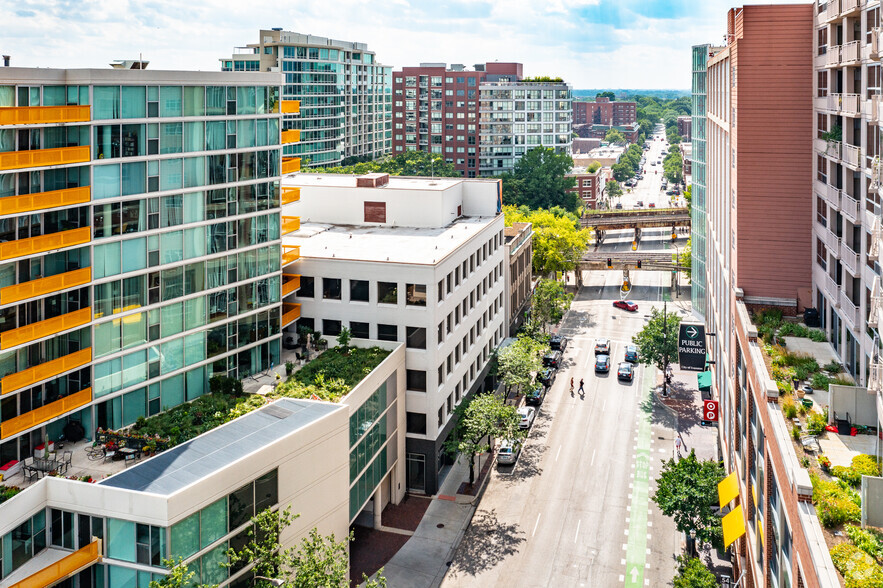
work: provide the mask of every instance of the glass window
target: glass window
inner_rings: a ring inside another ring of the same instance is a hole
[[[184,151],[188,152],[203,151],[205,148],[205,129],[204,122],[188,122],[184,123],[183,132],[183,139]]]
[[[128,426],[134,424],[139,417],[146,417],[146,388],[140,388],[140,389],[127,393],[123,395],[123,426]]]
[[[200,547],[204,548],[225,535],[228,529],[227,524],[228,507],[226,498],[223,498],[204,508],[200,512],[200,518],[201,536]]]
[[[183,116],[203,116],[206,114],[205,109],[205,88],[202,86],[191,86],[183,88]]]
[[[121,261],[120,254],[120,242],[111,243],[93,246],[94,263],[93,270],[93,279],[98,279],[119,274]]]
[[[205,338],[206,334],[204,331],[185,336],[185,362],[188,366],[199,362],[206,358],[206,347]]]
[[[247,120],[241,120],[237,121],[237,147],[255,147],[255,123],[254,119],[249,119]]]
[[[205,297],[202,296],[185,301],[184,306],[185,329],[190,330],[205,325]]]
[[[98,199],[117,197],[121,195],[120,182],[120,164],[113,165],[97,165],[93,167],[93,175],[92,190],[93,198]]]
[[[135,562],[135,523],[133,522],[110,518],[106,518],[108,540],[107,551],[107,555],[111,558],[129,562]]]
[[[332,278],[322,278],[323,290],[323,299],[341,300],[341,280]]]
[[[382,324],[378,324],[378,340],[387,341],[397,341],[397,325]]]
[[[276,469],[262,476],[255,480],[255,510],[256,514],[278,503],[278,476]]]
[[[389,282],[377,282],[378,298],[378,303],[389,304],[397,304],[398,300],[397,291],[397,284]]]
[[[183,187],[182,159],[177,159],[169,159],[161,161],[161,190],[168,190],[179,189]]]
[[[229,521],[230,529],[235,529],[250,521],[254,514],[254,496],[253,483],[248,483],[235,491],[229,495],[228,506]],[[178,554],[173,548],[172,553]]]
[[[169,373],[175,371],[184,367],[184,350],[183,348],[184,340],[180,338],[161,344],[161,374]]]
[[[412,370],[406,370],[407,386],[408,390],[423,392],[426,392],[426,371],[422,370]]]
[[[183,231],[172,231],[161,235],[161,254],[163,263],[171,263],[178,262],[183,260]]]
[[[421,349],[426,349],[426,329],[422,327],[410,327],[406,327],[406,344],[408,348]]]
[[[120,86],[93,86],[93,120],[110,119],[120,118]]]
[[[163,117],[178,117],[182,115],[182,89],[180,86],[168,87],[160,87],[160,115]]]
[[[426,306],[426,284],[406,284],[406,305],[421,306]]]
[[[360,301],[369,302],[369,282],[365,280],[350,280],[350,301]]]
[[[162,123],[160,126],[160,154],[180,153],[182,151],[183,139],[183,127],[181,122],[175,123]]]
[[[184,187],[189,188],[202,186],[206,184],[205,169],[205,157],[192,157],[184,159]]]
[[[177,557],[186,558],[196,553],[200,547],[200,513],[198,512],[171,526],[171,542],[170,546],[172,554]]]
[[[206,150],[219,150],[226,149],[226,125],[224,121],[212,121],[206,123],[205,131],[206,145]]]
[[[200,257],[205,255],[205,246],[206,242],[205,233],[205,228],[202,226],[184,230],[184,259],[191,259],[195,257]]]
[[[323,334],[329,336],[336,336],[340,334],[342,326],[340,320],[323,319],[322,324],[323,322]]]
[[[255,88],[251,86],[236,87],[237,103],[237,110],[236,114],[242,115],[245,114],[256,114],[256,99]]]
[[[184,317],[182,303],[176,303],[165,306],[161,308],[162,321],[161,336],[166,337],[177,334],[183,331]]]
[[[353,338],[368,339],[370,338],[369,331],[369,323],[351,321],[349,326],[351,334]]]
[[[146,88],[143,86],[122,86],[122,118],[146,118]]]
[[[310,298],[314,298],[315,279],[310,276],[300,276],[300,286],[296,293],[296,297]]]
[[[122,387],[128,387],[147,380],[147,354],[146,350],[141,350],[124,356],[122,363],[123,372],[122,379]]]
[[[139,238],[122,241],[122,272],[128,272],[146,268],[146,242],[145,238]]]

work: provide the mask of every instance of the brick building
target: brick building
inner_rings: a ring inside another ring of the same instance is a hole
[[[692,136],[692,116],[679,116],[677,119],[677,126],[678,134],[686,141],[690,141]]]
[[[585,206],[589,208],[597,208],[605,183],[602,178],[602,168],[597,166],[594,171],[588,171],[592,167],[580,166],[574,166],[566,176],[575,178],[576,182],[575,187],[568,190],[568,192],[577,192]]]
[[[576,132],[579,138],[604,139],[607,133],[612,127],[622,132],[628,142],[633,143],[637,141],[640,129],[637,123],[628,125],[618,126],[613,127],[597,124],[587,124],[573,125],[573,131]]]
[[[607,97],[599,97],[593,102],[573,102],[573,124],[581,124],[615,126],[635,125],[636,121],[636,102],[626,102],[612,101]]]

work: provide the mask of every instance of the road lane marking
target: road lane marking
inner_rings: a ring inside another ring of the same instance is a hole
[[[649,464],[651,451],[650,447],[651,429],[649,412],[642,407],[639,411],[639,432],[635,458],[635,474],[630,497],[631,505],[629,509],[629,530],[634,531],[628,534],[629,539],[626,554],[626,565],[625,588],[639,588],[644,586],[644,573],[647,557],[647,537],[646,532],[649,515]],[[655,380],[655,370],[649,369],[644,373],[639,392],[639,406],[643,406],[645,401],[649,396],[651,382]]]
[[[559,448],[556,454],[556,456],[555,461],[557,462],[560,455],[561,450],[562,446],[560,445],[559,444]]]
[[[532,533],[532,537],[535,536],[536,531],[538,527],[539,522],[541,517],[541,513],[539,513]]]
[[[578,537],[581,523],[581,520],[578,520],[578,523],[574,539],[574,542],[577,542]]]

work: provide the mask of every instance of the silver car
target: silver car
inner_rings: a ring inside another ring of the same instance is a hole
[[[497,461],[499,465],[511,465],[515,463],[521,450],[521,443],[516,440],[504,440],[502,443],[497,456]]]

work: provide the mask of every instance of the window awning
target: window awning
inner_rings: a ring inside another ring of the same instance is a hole
[[[734,471],[718,484],[718,491],[720,508],[724,508],[729,503],[739,495],[739,489],[737,472]]]
[[[725,549],[731,545],[738,538],[745,534],[746,528],[742,506],[740,505],[723,517],[722,522],[724,538],[724,545]]]
[[[710,371],[706,371],[697,373],[698,387],[700,391],[706,390],[710,390],[712,385],[712,375]]]

